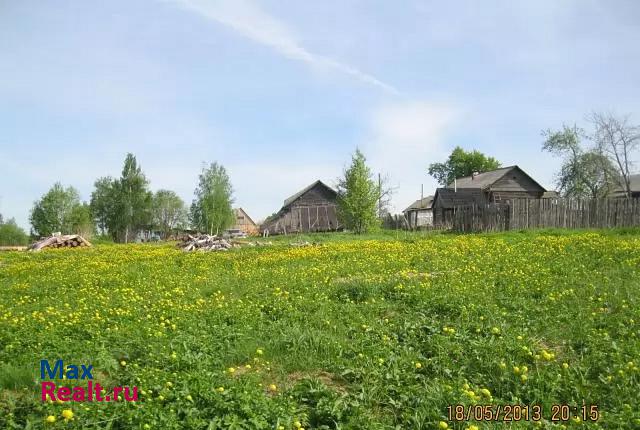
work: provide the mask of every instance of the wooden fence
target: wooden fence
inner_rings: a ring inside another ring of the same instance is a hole
[[[466,232],[513,230],[539,228],[607,228],[640,226],[640,199],[561,199],[515,199],[505,204],[490,204],[461,206],[457,207],[438,223],[440,228],[451,228],[455,231]]]

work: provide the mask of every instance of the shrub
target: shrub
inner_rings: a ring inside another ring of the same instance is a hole
[[[23,246],[28,244],[29,238],[27,234],[17,225],[13,219],[12,219],[5,223],[0,225],[0,246]]]

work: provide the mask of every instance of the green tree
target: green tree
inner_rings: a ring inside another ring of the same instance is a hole
[[[380,197],[382,192],[381,188],[373,177],[370,169],[366,164],[366,158],[358,148],[352,158],[351,165],[344,173],[342,178],[338,180],[338,203],[339,215],[346,228],[353,231],[357,234],[365,233],[378,222],[377,217],[377,211]]]
[[[127,243],[136,236],[136,231],[142,227],[149,225],[151,221],[151,214],[152,194],[148,189],[148,182],[137,162],[136,158],[133,154],[128,153],[125,159],[124,165],[121,177],[115,184],[115,193],[116,197],[114,211],[112,218],[113,231],[114,239]]]
[[[206,231],[210,234],[217,234],[221,231],[233,225],[235,218],[232,207],[233,200],[232,196],[233,192],[229,177],[224,167],[214,162],[208,167],[204,167],[199,177],[199,184],[195,191],[195,198],[191,206],[190,216],[193,226],[202,231]]]
[[[65,188],[58,182],[39,200],[35,202],[30,215],[30,220],[34,234],[41,236],[48,236],[55,232],[69,233],[73,231],[72,224],[72,213],[75,207],[80,205],[79,193],[72,187]]]
[[[580,141],[586,137],[584,131],[576,126],[571,127],[565,126],[559,131],[548,130],[541,132],[545,140],[542,147],[546,151],[563,158],[561,169],[556,176],[556,184],[562,195],[569,197],[580,197],[599,198],[607,196],[615,187],[618,182],[618,174],[610,159],[597,149],[584,150]]]
[[[75,234],[78,234],[86,238],[90,238],[95,231],[95,224],[91,212],[90,205],[86,203],[82,203],[73,207],[71,212],[69,221],[71,230],[70,231]]]
[[[589,119],[594,127],[594,131],[590,138],[593,142],[595,146],[595,151],[607,157],[615,168],[617,173],[616,179],[619,185],[630,198],[632,193],[630,180],[634,165],[632,158],[640,147],[640,126],[631,123],[628,115],[624,116],[618,116],[612,113],[601,113],[595,112],[590,115]]]
[[[163,233],[165,238],[173,231],[177,228],[184,227],[188,224],[188,212],[183,201],[175,192],[168,190],[158,190],[153,197],[152,211],[153,213],[153,222]]]
[[[498,169],[501,165],[499,161],[492,157],[489,157],[476,150],[470,151],[466,151],[460,147],[456,147],[452,152],[446,162],[442,163],[433,163],[428,166],[428,174],[435,178],[441,186],[447,186],[457,178],[469,176],[476,172],[480,173]]]
[[[93,219],[101,234],[107,234],[110,225],[113,225],[114,215],[117,199],[117,185],[115,180],[110,177],[104,177],[97,179],[94,183],[94,190],[91,195],[90,203],[90,207]]]
[[[148,182],[134,155],[129,152],[125,159],[121,177],[116,180],[109,177],[99,178],[94,184],[95,188],[92,193],[90,206],[94,220],[103,233],[107,230],[116,242],[128,242],[134,238],[138,229],[149,226],[152,220],[152,214],[151,210],[153,194],[148,190]]]
[[[3,222],[2,216],[0,214],[0,246],[22,246],[27,245],[29,241],[29,237],[23,229],[18,226],[13,218],[9,219],[7,222]]]

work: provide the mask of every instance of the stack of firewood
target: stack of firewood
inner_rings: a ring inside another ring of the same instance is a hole
[[[56,234],[56,235],[46,238],[32,244],[27,250],[34,251],[39,251],[44,248],[58,248],[67,247],[71,248],[80,247],[85,247],[92,246],[90,242],[89,242],[80,235],[66,235]]]
[[[205,251],[226,251],[235,247],[240,247],[240,245],[229,240],[213,235],[200,234],[196,236],[188,235],[177,246],[187,252],[196,250]]]
[[[233,248],[239,248],[243,246],[248,246],[252,247],[259,246],[267,246],[273,244],[270,242],[263,242],[242,240],[226,239],[215,235],[200,234],[196,235],[186,235],[177,245],[177,247],[187,252],[194,251],[226,251]]]

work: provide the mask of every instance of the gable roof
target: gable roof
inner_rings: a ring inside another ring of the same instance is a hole
[[[403,212],[407,212],[412,210],[431,209],[433,204],[434,196],[428,196],[417,200],[404,210],[403,211]]]
[[[508,173],[516,169],[529,178],[544,191],[546,191],[544,187],[543,187],[529,175],[516,165],[513,165],[486,172],[480,173],[474,176],[469,176],[458,178],[457,177],[455,186],[458,188],[472,188],[485,189],[489,188]],[[446,188],[454,188],[454,182],[451,182]]]
[[[437,188],[433,204],[435,206],[437,201],[438,207],[447,209],[465,205],[476,204],[480,205],[485,203],[485,198],[481,188],[458,188],[455,190],[452,188]]]
[[[283,208],[289,206],[304,194],[316,186],[319,185],[323,187],[333,194],[337,196],[337,192],[333,189],[325,184],[320,180],[318,180],[313,183],[286,199],[285,199],[284,203]]]
[[[247,213],[243,208],[239,207],[240,208],[234,208],[233,210],[236,216],[236,221],[237,219],[238,213],[241,212],[251,224],[256,225],[257,225]]]

